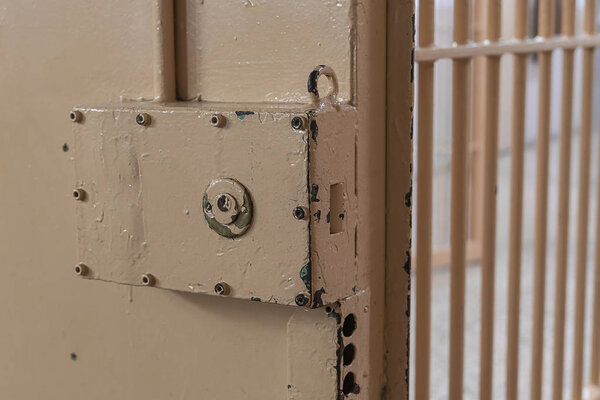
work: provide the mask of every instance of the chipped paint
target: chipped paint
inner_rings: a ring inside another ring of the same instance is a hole
[[[235,111],[235,113],[238,119],[241,120],[243,120],[247,117],[245,116],[256,114],[252,111]]]
[[[91,274],[87,278],[139,286],[139,276],[149,272],[156,277],[156,287],[212,295],[214,284],[224,281],[232,288],[229,297],[262,299],[266,302],[294,305],[297,292],[306,285],[295,266],[309,264],[309,221],[295,220],[289,211],[298,205],[308,208],[308,133],[293,132],[289,127],[289,115],[306,114],[305,108],[267,108],[260,112],[273,117],[238,119],[235,111],[225,111],[211,105],[198,104],[186,108],[155,105],[148,109],[119,105],[108,109],[97,108],[79,109],[85,116],[85,124],[74,124],[76,141],[73,146],[78,184],[89,193],[89,201],[77,202],[79,257],[90,265]],[[208,208],[214,207],[204,190],[217,178],[222,180],[228,170],[233,180],[243,182],[247,189],[239,198],[234,196],[239,212],[229,225],[222,222]],[[216,134],[208,120],[216,111],[227,117],[227,135]],[[154,122],[145,128],[137,126],[134,116],[141,112],[149,114]],[[261,205],[261,217],[272,224],[254,224],[254,202]],[[272,279],[271,268],[276,268],[285,279]],[[298,155],[292,164],[288,157],[289,151]],[[281,240],[282,235],[295,244],[291,247]],[[201,282],[207,287],[201,288],[190,282]],[[241,237],[240,231],[249,228]]]
[[[311,197],[310,201],[313,202],[318,202],[320,201],[317,196],[318,196],[319,186],[316,184],[312,184],[311,189]]]

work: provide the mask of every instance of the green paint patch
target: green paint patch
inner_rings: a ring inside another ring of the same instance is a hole
[[[235,111],[235,113],[237,116],[239,120],[244,120],[246,116],[256,114],[252,111]]]
[[[300,271],[300,277],[309,291],[311,291],[311,275],[310,277],[311,270],[311,266],[310,261],[309,263],[303,266]]]

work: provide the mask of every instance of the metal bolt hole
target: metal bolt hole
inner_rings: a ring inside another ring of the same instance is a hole
[[[350,365],[353,361],[355,357],[356,351],[356,350],[355,346],[351,343],[347,345],[346,345],[343,350],[343,365],[346,366]]]
[[[350,337],[355,331],[357,327],[357,325],[356,318],[354,314],[349,314],[349,315],[345,317],[342,329],[342,332],[345,337]]]
[[[360,392],[360,388],[356,383],[354,374],[350,371],[345,377],[343,382],[342,389],[344,395],[354,394],[358,394]]]

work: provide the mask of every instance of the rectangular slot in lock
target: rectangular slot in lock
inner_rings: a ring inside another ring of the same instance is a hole
[[[346,216],[345,205],[345,187],[344,183],[338,183],[330,185],[330,234],[335,234],[344,232],[345,228],[345,220]]]

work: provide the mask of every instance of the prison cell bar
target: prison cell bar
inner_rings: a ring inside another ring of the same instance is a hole
[[[521,270],[523,202],[524,161],[524,138],[527,65],[527,54],[515,54],[513,62],[514,67],[511,152],[511,178],[509,234],[508,293],[507,292],[508,306],[506,365],[506,400],[518,399],[519,342]],[[519,40],[525,39],[527,35],[528,2],[522,1],[515,1],[515,38]]]
[[[419,188],[418,196],[417,219],[419,223],[416,228],[417,243],[416,248],[416,264],[419,266],[416,273],[416,324],[415,351],[416,355],[415,370],[415,394],[418,399],[429,399],[430,379],[431,282],[432,232],[432,181],[433,159],[433,97],[434,67],[433,62],[419,63],[418,90],[418,120],[419,134],[417,138],[417,184]],[[435,32],[434,18],[435,4],[434,0],[422,0],[419,4],[419,47],[424,48],[433,45]]]
[[[584,84],[582,85],[581,102],[580,160],[579,171],[578,215],[577,226],[576,277],[575,304],[575,322],[573,364],[572,391],[571,400],[581,400],[583,387],[583,362],[586,288],[587,258],[589,195],[592,110],[593,96],[592,92],[593,80],[593,66],[594,48],[584,48],[583,53],[582,77]],[[595,0],[586,0],[584,20],[584,30],[586,34],[594,34]]]
[[[561,107],[560,138],[559,179],[557,221],[556,266],[554,302],[554,336],[553,359],[553,400],[562,400],[564,373],[564,343],[567,269],[568,259],[568,243],[569,209],[572,122],[573,84],[574,49],[564,49],[563,53]],[[564,0],[562,9],[562,34],[566,37],[574,37],[575,9],[575,0]]]
[[[592,338],[592,343],[590,373],[590,383],[596,386],[600,384],[600,212],[597,211],[596,219],[595,242],[595,259],[594,282],[593,305]],[[586,10],[585,29],[589,30],[589,24],[594,25],[595,13],[594,1],[591,1],[592,5],[586,3]],[[600,190],[597,191],[597,210],[600,210]],[[598,174],[600,177],[600,161],[598,167]],[[587,7],[589,5],[589,11]],[[593,53],[591,58],[593,59]]]
[[[481,299],[480,390],[480,400],[492,400],[493,344],[494,318],[494,303],[496,220],[496,195],[498,151],[498,123],[499,99],[500,55],[491,55],[486,57],[485,68],[485,74],[487,94],[485,104],[484,169],[482,193],[483,199],[482,203],[483,211],[482,220]],[[486,37],[488,41],[495,42],[499,40],[501,33],[501,0],[488,0],[486,6]]]
[[[418,189],[426,205],[417,218],[417,232],[431,233],[432,121],[425,117],[433,115],[432,104],[425,104],[433,95],[433,67],[435,60],[453,59],[453,92],[451,234],[450,399],[460,399],[462,395],[464,348],[464,319],[466,223],[466,155],[469,120],[468,102],[464,99],[469,87],[470,60],[477,56],[487,56],[488,100],[484,109],[487,135],[484,199],[483,205],[493,212],[483,212],[495,224],[495,195],[490,189],[496,178],[497,158],[497,96],[497,62],[502,54],[513,53],[515,66],[512,134],[513,156],[511,162],[511,206],[509,252],[509,280],[506,397],[516,398],[518,383],[518,349],[522,223],[525,91],[527,55],[537,51],[539,60],[537,170],[534,251],[534,289],[532,353],[530,399],[541,399],[543,358],[548,196],[548,175],[552,52],[557,49],[564,50],[561,121],[561,155],[557,260],[553,378],[553,395],[555,399],[562,399],[564,366],[564,310],[566,299],[565,280],[568,231],[568,200],[573,90],[573,57],[575,48],[583,48],[583,72],[581,152],[579,174],[574,360],[572,398],[581,399],[584,340],[585,287],[587,252],[587,223],[589,208],[589,179],[592,106],[593,54],[600,41],[594,30],[595,5],[593,0],[586,0],[584,35],[575,36],[575,0],[563,0],[562,37],[553,38],[554,17],[552,0],[541,0],[538,8],[539,38],[526,40],[527,3],[522,1],[516,4],[514,41],[502,42],[494,34],[495,22],[499,31],[499,1],[492,0],[487,4],[495,11],[487,10],[489,35],[484,43],[469,43],[469,1],[455,0],[454,17],[454,45],[450,47],[435,47],[433,40],[433,3],[428,0],[430,14],[423,13],[425,1],[421,1],[420,29],[429,24],[430,41],[420,43],[415,55],[423,79],[419,81],[420,106],[427,110],[419,118],[419,136],[425,128],[426,138],[419,138],[419,175],[426,168],[426,173],[419,177]],[[493,257],[484,249],[482,264],[482,343],[480,398],[491,399],[491,385],[493,353],[492,314],[483,310],[493,310]],[[423,308],[427,308],[427,320],[417,328],[417,339],[425,337],[422,354],[428,356],[426,361],[421,360],[417,345],[417,361],[423,368],[417,368],[417,391],[427,394],[416,398],[429,398],[429,381],[431,282],[431,258],[417,250],[417,264],[427,266],[422,278]],[[600,212],[597,219],[592,342],[590,382],[598,385],[600,368]],[[484,246],[494,251],[493,237],[496,227],[484,222]],[[421,238],[421,252],[431,248],[431,240]],[[428,149],[421,148],[421,144],[429,143]],[[428,388],[421,390],[419,382]],[[425,221],[425,227],[420,227],[421,220]],[[600,209],[600,190],[597,203]]]
[[[438,47],[432,46],[428,48],[418,49],[415,54],[415,61],[419,63],[436,61],[442,59],[448,59],[471,58],[479,56],[501,55],[508,54],[529,54],[539,52],[546,52],[554,50],[584,48],[595,47],[600,46],[600,34],[594,34],[568,38],[562,37],[552,37],[503,41],[492,43],[488,42],[474,43],[470,43],[462,45],[454,45],[446,47]]]
[[[464,344],[464,322],[466,251],[467,227],[467,155],[469,132],[469,107],[464,97],[468,88],[470,63],[469,59],[453,59],[452,78],[452,162],[451,173],[452,177],[451,204],[451,224],[450,291],[450,339],[449,400],[458,400],[462,398],[463,386]],[[459,44],[464,44],[469,41],[470,21],[470,0],[454,0],[454,25],[453,29],[454,41]]]
[[[472,58],[472,73],[471,86],[472,94],[471,117],[470,161],[469,166],[470,181],[469,212],[470,221],[467,239],[467,263],[474,261],[478,262],[481,260],[482,218],[483,214],[482,199],[484,151],[485,113],[486,86],[485,77],[485,66],[486,60],[485,56],[477,56]],[[473,41],[478,42],[486,42],[486,27],[485,0],[473,0]],[[433,254],[439,253],[439,249]]]
[[[596,219],[595,242],[595,259],[594,282],[593,305],[592,338],[592,344],[590,370],[590,384],[596,386],[600,384],[600,212],[597,211]],[[597,206],[597,210],[600,210],[600,190],[598,190],[596,204]],[[600,176],[600,161],[598,167],[598,176]]]
[[[551,67],[552,50],[538,53],[539,68],[538,99],[539,104],[538,113],[537,168],[536,202],[534,244],[534,279],[533,310],[531,379],[530,400],[541,400],[543,356],[546,261],[547,221],[547,213],[549,148],[551,75]],[[541,0],[539,4],[538,17],[541,37],[548,38],[552,36],[553,21],[552,0]]]

